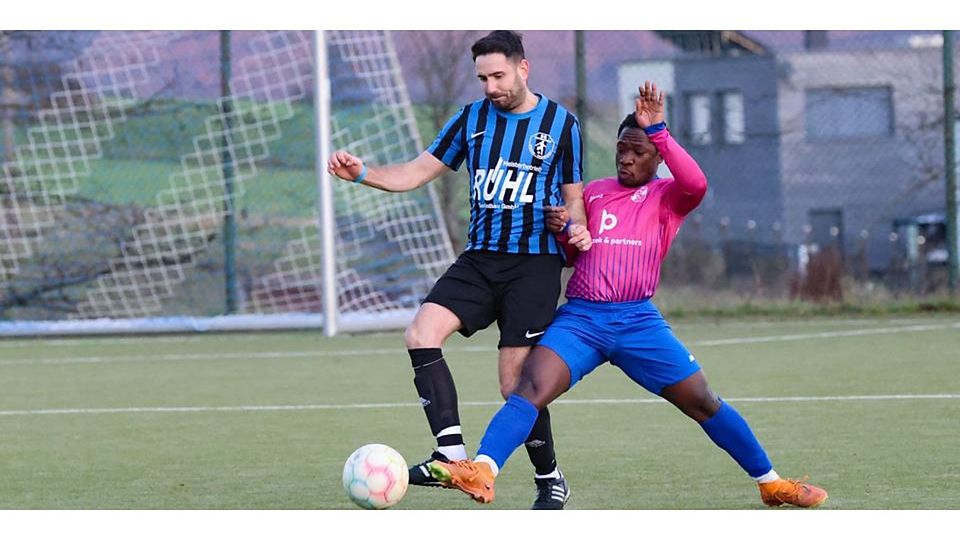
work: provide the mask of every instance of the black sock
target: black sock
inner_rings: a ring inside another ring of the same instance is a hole
[[[534,466],[537,475],[546,475],[556,470],[556,459],[550,421],[550,415],[548,410],[545,406],[540,412],[535,424],[524,444],[531,462]]]
[[[408,349],[415,375],[414,381],[432,433],[435,437],[447,428],[456,427],[456,433],[446,434],[437,438],[437,445],[441,447],[464,444],[459,428],[460,424],[455,383],[439,348],[423,348],[421,349]]]

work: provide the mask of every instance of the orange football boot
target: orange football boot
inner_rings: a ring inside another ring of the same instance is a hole
[[[485,463],[478,463],[467,459],[446,463],[439,461],[433,461],[427,464],[428,469],[433,477],[446,487],[456,488],[468,494],[476,501],[482,503],[491,503],[494,499],[494,475],[489,465]]]
[[[782,478],[771,482],[758,484],[763,503],[769,506],[779,506],[785,503],[800,507],[818,507],[828,498],[828,493],[823,489],[803,481]]]

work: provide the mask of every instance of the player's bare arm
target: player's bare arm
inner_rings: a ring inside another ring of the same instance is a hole
[[[564,205],[573,223],[585,226],[587,222],[583,197],[583,182],[565,184],[561,186],[561,191],[564,201]]]
[[[449,169],[438,159],[428,152],[422,152],[419,156],[412,160],[402,164],[375,166],[367,166],[365,175],[361,182],[365,185],[389,192],[400,192],[411,191],[424,185]],[[345,151],[337,151],[328,159],[328,172],[346,181],[355,181],[364,173],[364,164],[361,159]]]
[[[592,239],[587,227],[578,223],[571,222],[569,213],[565,207],[561,206],[551,206],[545,208],[547,229],[555,234],[566,233],[568,237],[567,242],[575,247],[580,251],[588,251],[592,245]]]
[[[589,250],[592,242],[588,228],[583,197],[583,183],[562,184],[561,189],[564,200],[564,205],[568,214],[568,221],[570,224],[568,231],[569,238],[568,242],[576,247],[581,251],[585,251]]]

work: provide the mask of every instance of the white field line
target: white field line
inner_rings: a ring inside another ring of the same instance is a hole
[[[400,347],[395,348],[373,349],[333,350],[270,352],[234,352],[212,353],[176,354],[166,354],[142,356],[98,356],[54,358],[24,358],[4,360],[0,360],[0,366],[26,365],[63,364],[83,364],[136,362],[234,359],[238,360],[251,359],[282,359],[388,355],[402,355],[405,351]],[[457,352],[488,352],[494,356],[496,349],[492,347],[473,346],[469,347],[450,348],[445,350]]]
[[[951,329],[960,329],[960,322],[956,323],[934,324],[904,326],[840,331],[820,332],[801,334],[778,335],[698,341],[692,344],[698,346],[712,346],[735,345],[776,342],[832,338],[839,337],[850,337],[870,335],[891,334],[909,332],[916,332]]]
[[[33,365],[94,364],[135,362],[236,359],[237,360],[311,358],[388,355],[402,355],[403,351],[398,347],[392,348],[271,352],[237,352],[147,355],[127,356],[97,356],[54,358],[17,358],[0,360],[0,366]],[[689,343],[689,347],[705,347],[739,345],[866,336],[954,329],[960,329],[960,322],[903,326],[837,331],[721,339],[696,341]],[[447,347],[447,352],[488,353],[493,354],[494,349],[490,346]]]
[[[55,337],[33,338],[15,337],[7,339],[0,339],[0,349],[13,348],[29,348],[37,346],[52,347],[71,347],[87,345],[116,345],[123,346],[138,345],[147,340],[151,343],[188,343],[192,341],[230,341],[228,342],[263,340],[264,336],[268,337],[272,334],[229,332],[208,334],[152,335],[138,335],[103,337],[83,337],[61,338]]]
[[[85,345],[116,345],[120,346],[141,345],[146,339],[151,343],[189,343],[193,341],[259,341],[277,334],[227,332],[225,333],[177,335],[125,336],[102,337],[58,338],[20,338],[0,339],[0,349],[21,349],[39,346],[50,347],[73,347]],[[927,318],[854,319],[814,319],[804,320],[768,321],[725,321],[720,324],[726,327],[742,327],[759,328],[784,325],[805,326],[827,325],[832,326],[872,326],[880,324],[896,325],[921,324],[931,320]],[[700,321],[681,323],[685,326],[717,326],[713,323]],[[309,335],[309,331],[302,331],[303,336]]]
[[[419,401],[398,403],[321,404],[287,405],[197,406],[135,407],[107,408],[36,409],[32,410],[0,410],[0,417],[25,416],[82,415],[109,414],[167,413],[242,412],[275,412],[374,409],[421,408]],[[740,403],[762,402],[767,403],[801,402],[856,401],[925,400],[945,400],[960,399],[960,394],[894,394],[889,395],[815,396],[757,397],[733,398],[724,398],[725,401]],[[657,398],[645,398],[643,399],[563,399],[556,401],[554,405],[598,405],[621,404],[666,404],[665,400]],[[475,401],[460,403],[464,407],[491,407],[501,405],[503,401]]]

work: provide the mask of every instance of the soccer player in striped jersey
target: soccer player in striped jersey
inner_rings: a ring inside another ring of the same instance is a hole
[[[461,489],[482,503],[494,500],[494,479],[514,449],[526,436],[539,410],[558,397],[594,369],[608,360],[638,384],[672,403],[701,426],[712,441],[730,455],[757,483],[763,504],[817,507],[828,498],[825,490],[803,482],[780,478],[742,415],[711,391],[699,364],[673,333],[651,300],[659,281],[661,264],[686,215],[698,206],[707,190],[706,178],[697,163],[670,135],[663,120],[663,93],[648,81],[639,90],[635,113],[627,116],[619,128],[616,156],[618,177],[596,180],[585,189],[586,208],[593,249],[576,255],[575,270],[565,290],[569,301],[558,310],[555,320],[524,365],[518,387],[492,419],[481,442],[476,459],[449,463],[434,462],[427,465],[434,477],[449,486]],[[558,231],[568,218],[560,207],[549,219],[551,229]],[[664,160],[675,178],[657,178],[656,171]]]
[[[397,165],[369,166],[344,150],[332,154],[327,169],[336,176],[388,192],[417,189],[449,169],[456,170],[467,163],[471,211],[467,247],[425,298],[404,336],[414,371],[414,382],[438,447],[428,460],[409,469],[412,485],[441,485],[428,473],[427,462],[459,460],[466,457],[458,411],[456,388],[440,347],[455,330],[467,337],[497,321],[500,332],[498,368],[501,393],[505,399],[517,383],[524,359],[552,321],[560,291],[560,273],[564,263],[563,251],[555,235],[546,228],[546,208],[564,204],[572,218],[569,242],[581,249],[590,249],[590,236],[585,227],[581,178],[582,147],[578,119],[556,102],[530,91],[526,83],[530,68],[518,33],[496,30],[472,45],[475,71],[486,98],[467,104],[449,120],[428,149],[411,161]],[[535,471],[536,499],[533,509],[561,509],[569,489],[556,463],[548,410],[541,408],[525,441]],[[559,490],[566,495],[559,501],[551,495]]]

